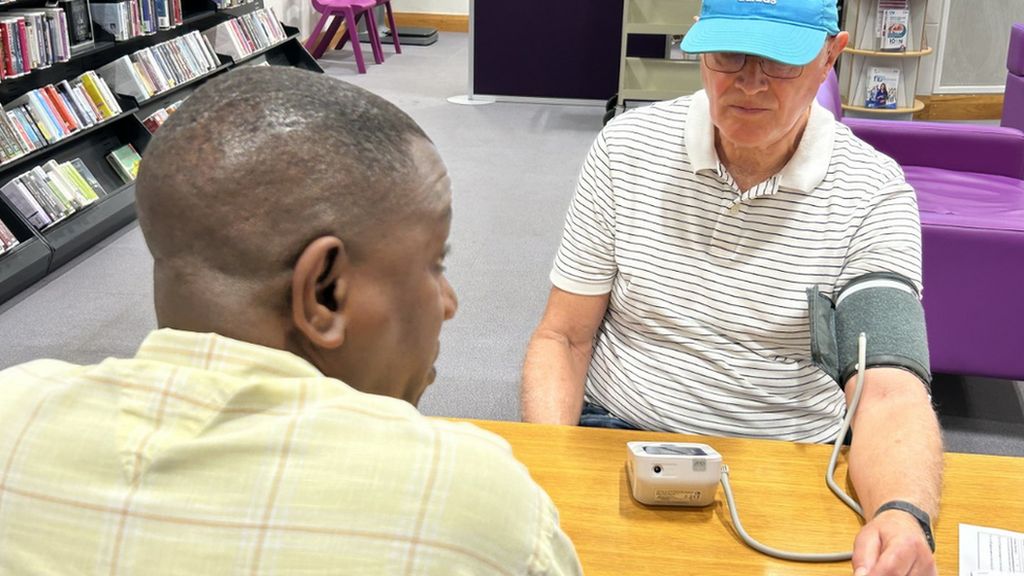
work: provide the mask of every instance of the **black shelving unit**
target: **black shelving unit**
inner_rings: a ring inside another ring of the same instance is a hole
[[[105,124],[103,128],[90,136],[60,150],[53,158],[59,163],[78,157],[85,163],[108,194],[92,204],[79,210],[64,220],[44,229],[41,235],[53,252],[50,268],[55,269],[130,222],[135,218],[134,203],[134,185],[124,183],[104,157],[110,151],[130,142],[141,154],[148,144],[151,135],[133,113],[127,113],[114,122]]]
[[[140,102],[129,96],[117,95],[122,113],[99,124],[78,131],[59,141],[0,166],[0,187],[27,170],[51,160],[62,162],[80,157],[107,192],[105,196],[41,231],[36,229],[0,194],[0,217],[19,240],[18,246],[0,255],[0,303],[4,302],[135,219],[135,184],[125,184],[106,160],[106,155],[115,148],[130,143],[143,156],[152,135],[141,122],[158,108],[189,95],[206,81],[235,67],[262,64],[297,67],[318,72],[324,72],[299,41],[297,28],[284,26],[289,39],[234,62],[230,57],[220,55],[221,65],[204,75]],[[210,0],[182,0],[183,24],[175,28],[118,42],[94,25],[95,44],[74,54],[68,62],[58,63],[23,76],[0,82],[0,103],[6,104],[31,90],[77,76],[86,71],[97,69],[120,57],[195,30],[202,31],[263,6],[260,0],[221,10]],[[0,14],[9,9],[41,7],[45,0],[16,0],[0,5]]]
[[[8,204],[0,202],[0,217],[19,241],[19,245],[0,255],[0,302],[7,300],[46,275],[49,269],[49,264],[52,253],[48,246],[36,235],[30,226]]]

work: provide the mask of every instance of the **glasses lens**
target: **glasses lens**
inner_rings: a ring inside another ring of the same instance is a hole
[[[746,55],[742,53],[718,52],[710,52],[705,54],[705,63],[711,69],[718,72],[729,73],[734,73],[739,71],[743,68],[746,59]]]
[[[786,64],[777,61],[761,58],[761,65],[762,71],[768,76],[780,79],[792,79],[800,76],[804,67]]]

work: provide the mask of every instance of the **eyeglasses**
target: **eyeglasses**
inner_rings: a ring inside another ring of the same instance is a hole
[[[789,65],[778,61],[743,53],[729,52],[708,52],[703,54],[703,61],[708,68],[714,71],[722,73],[736,73],[742,70],[746,63],[748,57],[757,58],[762,72],[769,77],[779,79],[795,79],[802,74],[804,66]]]

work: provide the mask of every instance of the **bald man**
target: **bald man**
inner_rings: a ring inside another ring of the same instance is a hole
[[[456,313],[456,296],[443,271],[451,213],[450,180],[436,149],[415,122],[391,104],[359,88],[317,74],[282,68],[252,68],[230,72],[201,87],[155,135],[141,164],[136,193],[140,225],[154,259],[155,301],[160,328],[148,336],[133,359],[110,359],[91,367],[45,359],[0,371],[0,574],[575,574],[581,571],[572,545],[560,528],[554,505],[500,438],[471,426],[426,419],[414,405],[434,379],[440,326]]]

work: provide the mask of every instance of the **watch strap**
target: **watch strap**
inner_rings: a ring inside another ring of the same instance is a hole
[[[887,510],[899,510],[908,513],[916,519],[921,527],[930,549],[933,553],[936,548],[935,542],[931,528],[931,523],[929,515],[924,511],[918,507],[908,502],[899,500],[894,500],[885,503],[879,507],[875,513],[875,516]]]

